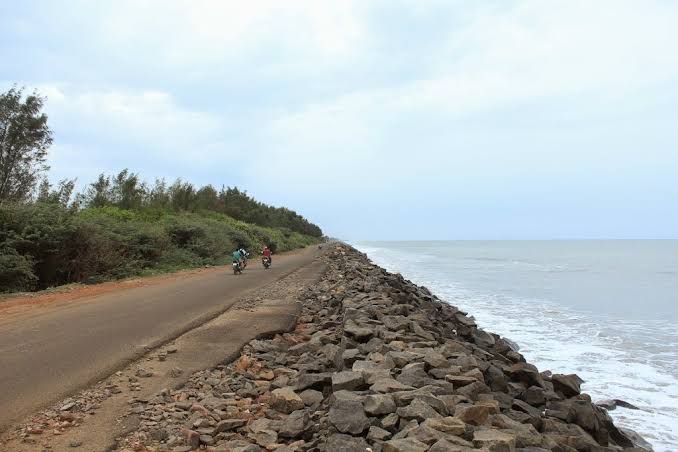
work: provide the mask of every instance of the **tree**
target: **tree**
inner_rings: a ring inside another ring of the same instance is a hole
[[[23,89],[13,87],[7,92],[0,94],[0,203],[11,201],[24,201],[30,197],[42,173],[49,169],[45,163],[48,149],[52,143],[52,133],[47,124],[47,115],[42,112],[45,99],[36,93],[24,97]]]

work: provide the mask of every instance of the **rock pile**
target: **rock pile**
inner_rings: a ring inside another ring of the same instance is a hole
[[[267,450],[287,451],[385,452],[426,451],[433,452],[479,450],[494,451],[586,451],[649,450],[634,446],[633,436],[617,428],[605,410],[592,403],[589,396],[580,392],[581,379],[575,375],[550,374],[526,362],[511,342],[477,327],[472,317],[438,299],[429,291],[371,264],[366,257],[349,247],[340,245],[327,254],[328,270],[319,283],[307,291],[301,302],[303,309],[295,331],[249,342],[237,361],[197,373],[180,389],[163,391],[150,399],[133,399],[131,409],[141,417],[140,429],[124,440],[123,449],[185,452],[200,448],[216,451],[251,452]]]

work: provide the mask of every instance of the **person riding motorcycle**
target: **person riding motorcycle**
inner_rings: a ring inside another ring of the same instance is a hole
[[[271,264],[272,262],[272,253],[268,246],[265,246],[262,252],[263,257],[268,259]]]
[[[232,253],[232,257],[233,263],[237,263],[240,264],[242,260],[242,255],[240,251],[241,250],[237,250]]]
[[[241,256],[241,257],[243,268],[247,266],[247,262],[248,256],[249,256],[247,252],[244,248],[241,248],[238,250]]]

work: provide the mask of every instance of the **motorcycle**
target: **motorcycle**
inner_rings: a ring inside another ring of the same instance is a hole
[[[242,271],[244,267],[242,266],[241,262],[234,262],[232,263],[233,271],[234,275],[242,274]]]
[[[268,257],[262,257],[262,264],[265,269],[269,269],[271,266],[271,259]]]

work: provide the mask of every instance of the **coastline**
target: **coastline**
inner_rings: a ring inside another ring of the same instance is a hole
[[[589,396],[580,392],[581,378],[543,371],[528,363],[510,341],[479,328],[469,315],[435,297],[430,291],[371,263],[366,255],[348,245],[329,243],[323,256],[327,268],[322,277],[298,298],[301,312],[292,331],[250,341],[234,361],[192,374],[183,386],[164,390],[150,398],[130,400],[129,416],[139,416],[138,429],[118,441],[118,449],[129,451],[168,451],[185,452],[202,448],[215,451],[255,452],[264,450],[293,451],[433,451],[580,451],[653,450],[638,434],[617,427],[604,408],[594,405]]]

